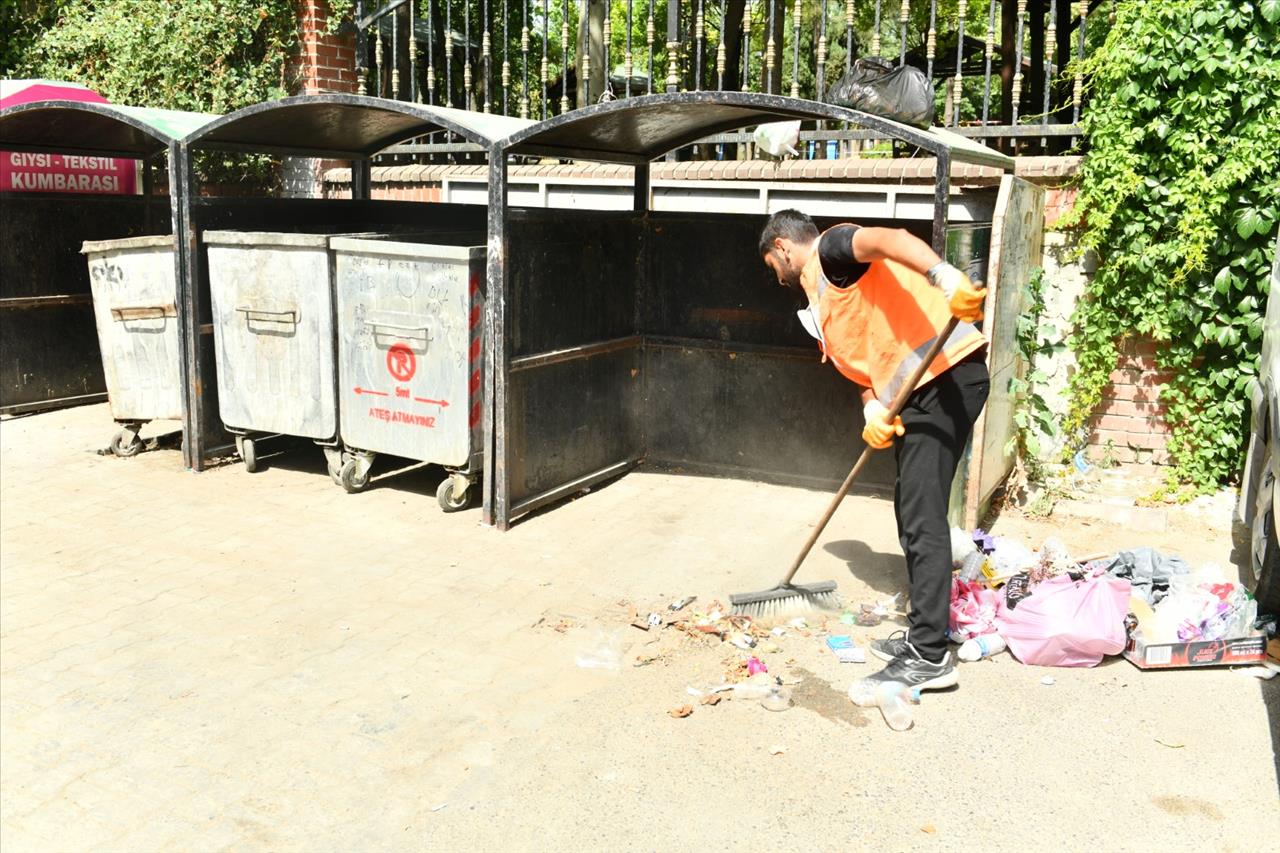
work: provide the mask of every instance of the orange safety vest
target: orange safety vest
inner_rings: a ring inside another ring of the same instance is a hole
[[[846,378],[873,391],[880,402],[888,406],[952,316],[946,297],[922,275],[894,261],[872,261],[868,269],[852,286],[841,288],[825,278],[815,240],[813,253],[800,275],[807,291],[818,293],[820,341],[824,361],[829,359]],[[919,385],[925,385],[988,343],[986,336],[973,325],[959,322],[945,346],[923,376]]]

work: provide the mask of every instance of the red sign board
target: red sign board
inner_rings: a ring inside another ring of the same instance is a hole
[[[135,161],[115,158],[4,151],[0,153],[0,191],[27,192],[57,192],[111,194],[133,194],[136,189],[136,176]]]
[[[107,194],[134,194],[137,190],[136,161],[128,159],[58,154],[0,151],[0,192],[53,192]],[[0,108],[47,100],[67,100],[94,103],[107,103],[106,99],[86,87],[60,81],[30,80],[0,80]]]

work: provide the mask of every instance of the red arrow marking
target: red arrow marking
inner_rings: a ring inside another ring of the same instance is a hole
[[[354,393],[358,395],[363,394],[380,396],[385,397],[389,396],[388,392],[384,392],[367,389],[363,389],[357,385],[354,389]]]
[[[448,407],[449,405],[448,400],[437,400],[426,398],[415,397],[414,401],[430,404],[435,404],[441,407]]]

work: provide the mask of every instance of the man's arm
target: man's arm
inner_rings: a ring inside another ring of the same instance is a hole
[[[877,227],[862,227],[854,231],[852,238],[852,250],[856,260],[865,263],[888,259],[902,264],[923,275],[942,260],[929,245],[904,229]]]

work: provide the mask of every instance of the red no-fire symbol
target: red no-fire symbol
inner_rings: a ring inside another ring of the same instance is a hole
[[[416,372],[416,359],[411,349],[405,343],[394,343],[388,350],[386,360],[388,370],[392,377],[398,381],[403,382],[409,381]]]

